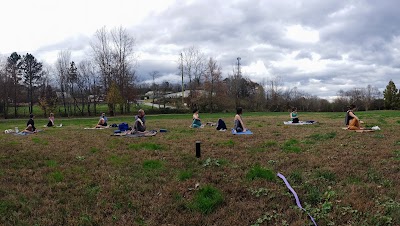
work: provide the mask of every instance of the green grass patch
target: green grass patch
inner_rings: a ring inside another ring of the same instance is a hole
[[[164,166],[162,161],[158,160],[145,160],[142,165],[143,169],[150,171],[162,169]]]
[[[37,137],[33,137],[32,140],[35,144],[39,144],[48,145],[48,141],[42,140],[41,138]]]
[[[113,165],[118,166],[122,166],[128,163],[129,159],[128,156],[123,156],[113,155],[108,159]]]
[[[396,141],[395,143],[396,147],[398,145],[400,145],[400,140]]]
[[[346,178],[346,182],[352,184],[361,184],[363,182],[362,178],[356,175],[350,175]]]
[[[91,153],[96,153],[100,151],[100,149],[96,147],[91,147],[90,150]]]
[[[274,181],[276,178],[275,174],[272,170],[264,168],[259,165],[256,165],[252,167],[246,175],[247,180],[251,180],[250,181],[257,179],[265,179],[269,181]]]
[[[180,181],[184,181],[192,178],[193,176],[193,171],[191,170],[183,170],[179,172],[178,175],[178,180]]]
[[[336,136],[336,132],[329,132],[331,133],[321,134],[313,134],[307,137],[308,138],[309,138],[316,141],[321,141],[335,138]]]
[[[266,148],[277,146],[279,144],[275,141],[265,141],[261,146],[261,147]]]
[[[208,214],[213,212],[219,205],[223,203],[224,199],[222,193],[219,189],[215,188],[210,185],[207,185],[199,190],[195,195],[195,196],[190,205],[192,208],[204,214]]]
[[[57,166],[58,165],[56,161],[54,160],[48,160],[45,162],[46,166],[47,166],[51,168],[53,168]]]
[[[64,180],[64,176],[62,172],[60,171],[55,171],[51,173],[48,176],[49,180],[52,182],[57,182],[55,183],[62,182]]]
[[[227,140],[229,141],[225,141],[217,143],[217,146],[226,147],[234,147],[235,143],[232,139]]]
[[[287,141],[283,144],[282,149],[283,151],[291,153],[300,153],[302,151],[301,148],[297,146],[299,142],[299,141],[295,139],[291,139]]]
[[[298,170],[296,170],[292,172],[289,176],[290,181],[293,181],[295,183],[300,184],[304,181],[303,180],[302,172]]]
[[[316,177],[325,179],[325,180],[329,181],[334,182],[336,178],[336,175],[332,172],[328,170],[317,170],[316,173]]]
[[[396,150],[392,153],[394,153],[394,158],[395,160],[399,160],[400,162],[400,150]]]
[[[150,143],[144,142],[146,143],[132,143],[128,145],[128,149],[133,150],[163,150],[164,148],[164,147],[158,144],[154,143]]]

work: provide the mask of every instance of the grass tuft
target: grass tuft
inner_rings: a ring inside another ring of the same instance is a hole
[[[193,177],[193,171],[191,170],[182,170],[184,171],[180,171],[178,174],[178,180],[180,181],[184,181],[189,179]]]
[[[259,165],[254,165],[247,174],[246,177],[249,180],[261,179],[265,179],[269,181],[274,181],[276,178],[275,174],[272,170],[264,168]]]
[[[190,206],[196,210],[197,210],[204,214],[208,214],[213,212],[217,207],[223,203],[224,199],[221,191],[216,188],[212,187],[211,185],[207,185],[199,190],[195,195],[195,196]]]
[[[293,153],[300,153],[302,151],[300,147],[297,146],[297,145],[299,142],[295,139],[291,139],[287,141],[283,144],[283,145],[282,149],[286,152]]]
[[[128,149],[133,150],[161,150],[165,149],[161,145],[153,143],[148,143],[144,142],[146,143],[133,143],[128,145]]]
[[[151,171],[154,170],[162,169],[163,167],[163,163],[159,160],[145,160],[142,165],[143,169]]]
[[[62,182],[64,180],[64,176],[62,172],[60,171],[56,171],[49,174],[49,180],[52,182],[57,182],[55,183]]]

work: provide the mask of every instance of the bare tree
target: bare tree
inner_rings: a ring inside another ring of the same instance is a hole
[[[281,105],[281,101],[280,101],[282,93],[281,85],[282,87],[281,77],[277,76],[269,80],[267,80],[267,87],[266,94],[267,101],[269,104],[269,109],[272,111],[280,111]]]
[[[68,71],[69,63],[71,60],[71,52],[68,50],[63,50],[58,53],[58,55],[57,59],[55,63],[56,73],[56,77],[60,86],[62,103],[64,108],[64,113],[65,115],[69,115],[69,111],[67,114],[66,97],[68,89]]]
[[[370,107],[374,101],[374,100],[379,98],[380,93],[378,89],[379,88],[374,87],[370,85],[366,86],[368,87],[362,89],[362,93],[361,100],[364,106],[366,111],[368,111]]]
[[[135,40],[125,29],[121,27],[108,31],[104,27],[95,32],[94,39],[91,43],[92,51],[94,60],[100,71],[100,72],[105,93],[107,94],[112,83],[117,86],[125,104],[125,110],[129,112],[130,110],[130,102],[132,99],[132,92],[135,78],[135,69],[137,65],[137,58],[134,52]],[[120,110],[122,114],[124,110],[123,104],[120,104]],[[113,109],[116,107],[109,104],[109,108]]]
[[[189,79],[190,98],[193,98],[194,92],[200,85],[206,69],[206,60],[204,54],[197,48],[193,46],[190,47],[185,49],[184,48],[182,55],[183,67],[183,71],[186,77],[190,78]]]
[[[208,94],[207,93],[208,105],[211,113],[212,113],[215,107],[215,102],[214,98],[219,94],[218,86],[222,85],[221,84],[221,80],[222,76],[221,67],[216,63],[218,62],[211,57],[210,56],[207,66],[205,74],[205,90]]]

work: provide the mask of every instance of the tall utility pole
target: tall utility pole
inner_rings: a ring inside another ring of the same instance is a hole
[[[183,55],[181,52],[180,56],[181,54],[181,69],[182,83],[182,107],[184,104],[184,89],[183,74],[184,76],[183,71]]]
[[[239,56],[237,59],[238,62],[237,63],[238,70],[237,68],[238,72],[236,73],[238,74],[238,78],[239,77],[241,73],[240,70],[240,62],[241,58]]]

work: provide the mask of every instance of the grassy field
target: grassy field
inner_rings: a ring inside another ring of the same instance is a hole
[[[318,125],[286,126],[282,122],[288,120],[288,113],[244,113],[243,118],[254,134],[246,136],[236,136],[228,132],[220,132],[209,126],[202,129],[190,129],[191,115],[157,115],[147,116],[148,129],[168,129],[167,133],[159,133],[153,137],[131,138],[110,136],[114,129],[84,130],[95,125],[99,118],[81,119],[61,119],[55,122],[65,125],[60,128],[39,128],[45,131],[33,135],[19,136],[1,133],[0,141],[0,225],[302,225],[313,225],[306,213],[297,207],[293,197],[281,179],[276,176],[278,172],[284,175],[297,193],[303,206],[315,218],[318,225],[400,225],[400,138],[398,134],[400,123],[400,111],[372,111],[368,112],[356,112],[367,126],[379,126],[382,131],[363,133],[343,130],[344,113],[300,113],[300,120],[318,120]],[[233,114],[199,114],[203,122],[216,122],[219,117],[223,118],[229,129],[233,124]],[[26,126],[24,120],[1,120],[0,130]],[[109,118],[110,123],[132,122],[132,117]],[[195,141],[201,141],[201,158],[195,158]],[[38,128],[47,123],[39,118],[36,122]]]

